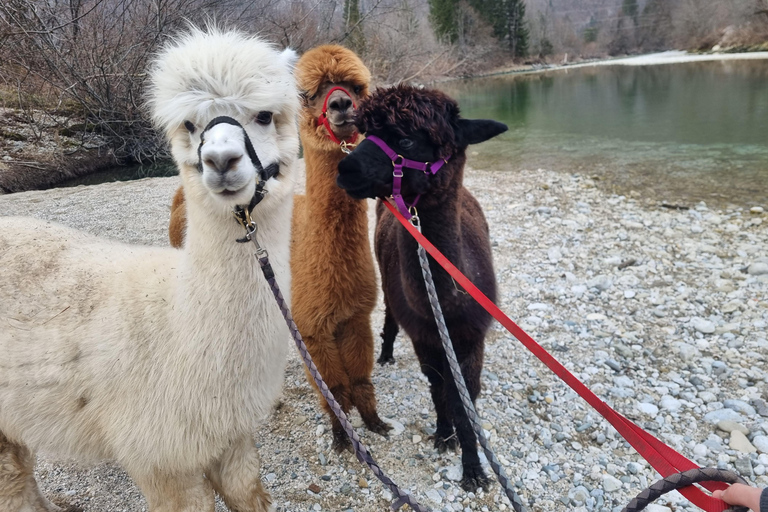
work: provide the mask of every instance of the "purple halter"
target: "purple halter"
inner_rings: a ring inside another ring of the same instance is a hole
[[[401,185],[404,167],[421,171],[425,173],[434,175],[451,157],[432,162],[420,162],[404,158],[389,147],[383,140],[376,136],[371,135],[366,137],[366,139],[376,144],[391,160],[394,168],[393,173],[393,191],[392,195],[398,208],[405,218],[409,220],[413,217],[409,210],[414,207],[420,198],[421,194],[417,195],[413,202],[409,205],[406,203],[401,194]]]

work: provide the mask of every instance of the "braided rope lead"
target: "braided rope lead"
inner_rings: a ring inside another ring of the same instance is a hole
[[[421,267],[430,302],[437,325],[440,336],[453,378],[455,382],[465,411],[472,425],[481,446],[506,495],[516,512],[525,512],[526,509],[520,497],[515,492],[503,468],[492,450],[485,436],[476,411],[470,397],[458,362],[455,354],[435,288],[425,249],[419,243],[418,252]],[[419,228],[418,219],[414,225]]]
[[[353,428],[346,415],[323,380],[320,373],[315,366],[276,281],[274,272],[269,261],[266,249],[262,248],[256,239],[256,224],[245,218],[240,222],[246,228],[246,237],[237,241],[252,241],[256,248],[256,258],[278,304],[304,363],[307,367],[321,393],[339,420],[343,428],[349,437],[353,445],[357,459],[368,466],[374,474],[398,498],[391,506],[392,510],[397,510],[407,503],[415,512],[432,512],[427,508],[421,505],[411,496],[399,488],[380,468]]]
[[[692,485],[695,483],[709,481],[717,481],[729,483],[740,483],[747,484],[747,482],[737,474],[731,471],[714,468],[698,468],[678,473],[674,473],[656,482],[636,496],[622,512],[639,512],[647,507],[646,506],[668,492]],[[735,507],[728,510],[736,512],[747,512],[748,509],[744,507]]]

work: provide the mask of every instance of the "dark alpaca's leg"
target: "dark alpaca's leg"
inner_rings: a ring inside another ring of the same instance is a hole
[[[370,378],[373,368],[373,362],[374,344],[369,315],[359,314],[340,325],[337,331],[337,337],[340,355],[349,379],[350,384],[349,391],[351,403],[357,408],[367,428],[376,433],[386,436],[391,427],[380,418],[378,414],[374,388]]]
[[[345,413],[349,412],[351,405],[349,393],[349,378],[343,366],[341,356],[332,336],[324,335],[305,336],[304,340],[314,363],[326,384]],[[347,449],[351,449],[351,444],[338,419],[322,396],[309,372],[305,369],[308,379],[317,393],[322,407],[331,420],[333,437],[333,449],[339,453]]]
[[[392,364],[396,361],[393,356],[393,344],[399,330],[399,326],[392,315],[386,300],[385,301],[385,316],[383,330],[381,334],[382,342],[381,352],[377,362],[381,365],[388,364]]]
[[[461,482],[462,488],[468,491],[473,491],[480,487],[486,488],[490,483],[482,468],[477,451],[477,438],[474,430],[464,409],[454,380],[451,378],[450,383],[445,388],[447,401],[452,407],[452,415],[462,453],[462,462],[463,474]],[[483,361],[483,343],[481,338],[480,342],[472,345],[468,352],[461,351],[458,355],[461,370],[473,405],[480,391],[480,377]]]
[[[450,378],[449,371],[442,349],[427,348],[427,344],[413,340],[413,346],[420,363],[420,368],[429,381],[431,397],[435,406],[436,418],[436,431],[434,435],[434,447],[442,454],[449,449],[454,450],[458,447],[458,441],[454,431],[452,416],[446,398],[445,390],[446,378]]]

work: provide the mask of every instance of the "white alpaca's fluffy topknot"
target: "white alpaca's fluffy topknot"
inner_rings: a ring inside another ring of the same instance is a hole
[[[151,66],[147,103],[155,125],[169,135],[192,115],[198,119],[210,119],[232,111],[233,107],[240,112],[268,110],[291,119],[297,114],[298,106],[292,69],[297,57],[293,50],[287,49],[281,52],[264,40],[235,31],[223,31],[217,28],[200,29],[193,27],[160,52]]]

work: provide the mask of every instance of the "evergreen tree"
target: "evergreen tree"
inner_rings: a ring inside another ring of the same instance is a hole
[[[459,34],[459,22],[458,18],[459,10],[458,8],[459,0],[429,0],[429,17],[434,32],[438,39],[454,43],[457,41]]]
[[[525,12],[526,8],[524,0],[475,0],[471,3],[478,11],[493,27],[494,36],[500,40],[506,42],[510,51],[514,57],[522,57],[528,54],[528,43],[529,33],[525,19]]]

